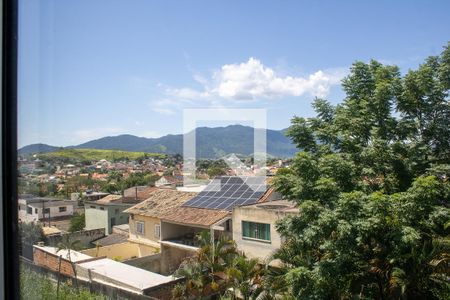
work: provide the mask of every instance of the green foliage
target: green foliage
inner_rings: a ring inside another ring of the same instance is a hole
[[[226,174],[226,170],[225,168],[217,167],[210,167],[209,169],[208,167],[207,173],[210,178],[213,178],[217,176],[224,175]]]
[[[86,225],[85,224],[85,214],[83,213],[79,214],[77,213],[75,214],[74,214],[70,221],[70,223],[69,232],[73,232],[80,231],[84,229]]]
[[[49,300],[56,299],[57,291],[56,283],[40,274],[33,271],[25,267],[22,267],[20,273],[20,298],[26,300]],[[77,290],[71,286],[69,282],[64,282],[60,288],[58,299],[69,300],[86,300],[94,299],[96,300],[107,299],[105,296],[91,293],[86,289],[81,289]]]
[[[45,160],[50,159],[60,159],[68,161],[98,161],[104,159],[111,161],[128,160],[135,160],[144,158],[148,157],[165,158],[167,155],[156,153],[139,152],[135,152],[116,150],[109,150],[87,149],[64,149],[57,151],[43,154],[39,154],[39,158]]]
[[[287,240],[274,256],[285,264],[275,275],[266,275],[266,280],[283,293],[298,299],[444,299],[449,297],[450,255],[449,225],[450,221],[450,144],[450,115],[449,94],[450,44],[439,57],[430,57],[417,71],[410,71],[402,78],[396,67],[383,65],[374,61],[367,64],[356,62],[342,85],[346,95],[343,103],[334,107],[324,100],[317,98],[313,104],[318,116],[308,119],[295,117],[287,133],[303,152],[297,153],[289,169],[279,173],[272,183],[286,198],[298,202],[299,214],[280,221],[276,228]]]
[[[41,241],[43,242],[47,241],[43,231],[42,225],[38,223],[21,223],[23,222],[19,223],[19,230],[21,243],[24,244],[32,245],[36,244]]]
[[[197,236],[200,249],[194,257],[185,261],[175,273],[175,277],[183,277],[185,280],[183,284],[178,284],[173,290],[173,299],[202,299],[210,295],[218,295],[222,297],[228,296],[231,299],[253,299],[263,291],[260,286],[262,270],[256,259],[248,259],[238,253],[233,241],[223,237],[216,241],[212,241],[209,232],[205,231]]]

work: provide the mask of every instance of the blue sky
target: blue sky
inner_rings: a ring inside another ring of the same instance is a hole
[[[41,0],[20,1],[19,18],[19,146],[40,142],[61,146],[78,144],[95,138],[126,133],[148,137],[182,132],[182,112],[184,108],[267,108],[268,129],[281,129],[287,127],[293,115],[309,116],[313,114],[310,104],[314,96],[321,96],[337,104],[344,97],[338,83],[355,60],[367,61],[373,58],[385,63],[398,65],[403,72],[416,67],[426,56],[439,54],[450,37],[450,1],[199,1]]]

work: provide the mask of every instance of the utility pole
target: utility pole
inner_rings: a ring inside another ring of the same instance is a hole
[[[49,206],[48,222],[48,226],[51,227],[50,221],[51,223],[51,217],[50,212],[51,210]]]
[[[43,199],[41,199],[42,203],[42,213],[43,223],[45,227],[45,203]]]

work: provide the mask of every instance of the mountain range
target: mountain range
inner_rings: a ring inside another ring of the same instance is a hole
[[[196,152],[198,158],[218,158],[231,153],[246,156],[253,154],[254,148],[254,128],[249,126],[237,125],[230,125],[225,127],[200,127],[196,128]],[[123,135],[105,137],[93,140],[74,146],[64,147],[66,149],[95,149],[151,152],[169,154],[183,154],[183,134],[171,134],[157,138],[152,138],[138,137],[133,135],[125,134]],[[292,157],[298,150],[285,135],[285,130],[272,130],[266,129],[267,154],[276,157]],[[19,154],[24,155],[34,153],[45,153],[60,150],[62,147],[52,146],[44,144],[33,144],[19,148]]]

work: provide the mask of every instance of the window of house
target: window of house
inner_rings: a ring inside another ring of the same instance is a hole
[[[39,213],[38,212],[38,209],[36,207],[35,209],[35,214]]]
[[[59,207],[59,212],[66,212],[67,211],[67,207]]]
[[[32,214],[32,207],[27,207],[27,214]]]
[[[45,208],[44,210],[44,214],[49,214],[50,212],[50,208]]]
[[[270,224],[260,223],[254,222],[242,221],[242,234],[243,238],[259,240],[264,241],[271,241],[270,230]]]
[[[119,209],[115,209],[115,214],[119,214]]]
[[[95,206],[90,206],[90,208],[95,209],[97,207]]]
[[[100,210],[104,210],[104,207],[100,207]]]
[[[144,222],[139,221],[137,222],[136,223],[136,231],[138,234],[142,234],[142,235],[144,234],[144,230],[145,224]]]
[[[160,238],[161,231],[161,227],[158,223],[156,226],[155,224],[154,233],[155,237]]]

